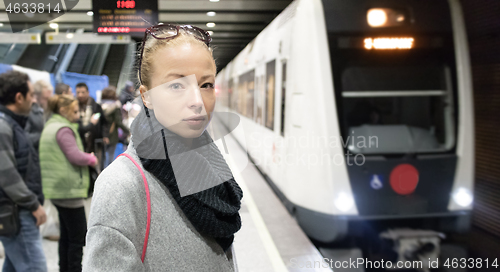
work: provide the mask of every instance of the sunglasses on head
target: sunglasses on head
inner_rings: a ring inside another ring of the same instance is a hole
[[[173,39],[179,35],[181,29],[185,31],[188,34],[203,42],[208,46],[209,46],[212,39],[208,32],[200,28],[194,26],[188,25],[162,24],[159,24],[146,29],[144,37],[142,42],[141,51],[139,62],[139,80],[142,85],[141,71],[142,61],[144,50],[145,43],[149,34],[156,39],[165,40]]]

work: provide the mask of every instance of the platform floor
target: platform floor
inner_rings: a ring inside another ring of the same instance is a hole
[[[246,154],[231,136],[224,137],[227,148],[231,151],[229,155],[223,153],[229,166],[233,171],[233,175],[242,188],[244,193],[240,214],[242,219],[242,229],[235,235],[234,248],[239,272],[265,272],[306,271],[310,272],[321,271],[332,271],[328,268],[323,268],[318,265],[323,258],[287,211],[280,201],[255,167],[250,161],[242,171],[235,170],[237,158],[244,158]],[[43,238],[43,245],[47,260],[49,272],[58,272],[58,262],[57,243]],[[0,268],[3,264],[5,258],[0,258]],[[214,124],[214,129],[224,129]],[[217,141],[218,146],[222,150],[221,142]],[[311,267],[316,262],[316,269]],[[89,200],[86,209],[90,206]]]
[[[244,272],[257,271],[261,272],[282,271],[333,271],[328,268],[324,268],[319,265],[323,258],[282,204],[260,173],[250,161],[241,173],[235,169],[235,162],[233,158],[240,158],[246,155],[233,137],[229,136],[224,138],[230,154],[228,155],[221,151],[232,170],[235,179],[242,188],[244,193],[240,214],[242,218],[242,228],[235,236],[234,245],[239,271]],[[313,266],[315,261],[317,267],[308,267],[308,263]],[[220,140],[215,143],[220,144]],[[218,147],[223,150],[223,146]]]

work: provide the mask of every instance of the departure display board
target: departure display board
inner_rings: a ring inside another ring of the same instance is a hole
[[[146,28],[158,23],[158,1],[132,0],[93,0],[93,32],[104,35],[119,35],[126,34],[139,37],[143,35]]]

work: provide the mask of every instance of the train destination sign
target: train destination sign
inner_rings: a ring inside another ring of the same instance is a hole
[[[146,28],[157,23],[158,21],[158,1],[120,0],[92,0],[94,13],[93,20],[93,32],[104,35],[113,35],[128,34],[134,36],[142,36]]]

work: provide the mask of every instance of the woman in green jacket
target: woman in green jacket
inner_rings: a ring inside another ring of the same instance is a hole
[[[78,102],[69,96],[55,95],[49,99],[49,108],[52,112],[52,116],[45,125],[40,141],[40,162],[42,177],[43,192],[46,198],[51,200],[58,210],[60,223],[59,260],[60,271],[81,271],[82,250],[85,243],[86,227],[86,221],[84,207],[84,198],[86,198],[89,184],[89,174],[88,165],[97,165],[97,158],[92,154],[83,152],[83,146],[78,131],[77,122],[79,118],[78,109]]]

